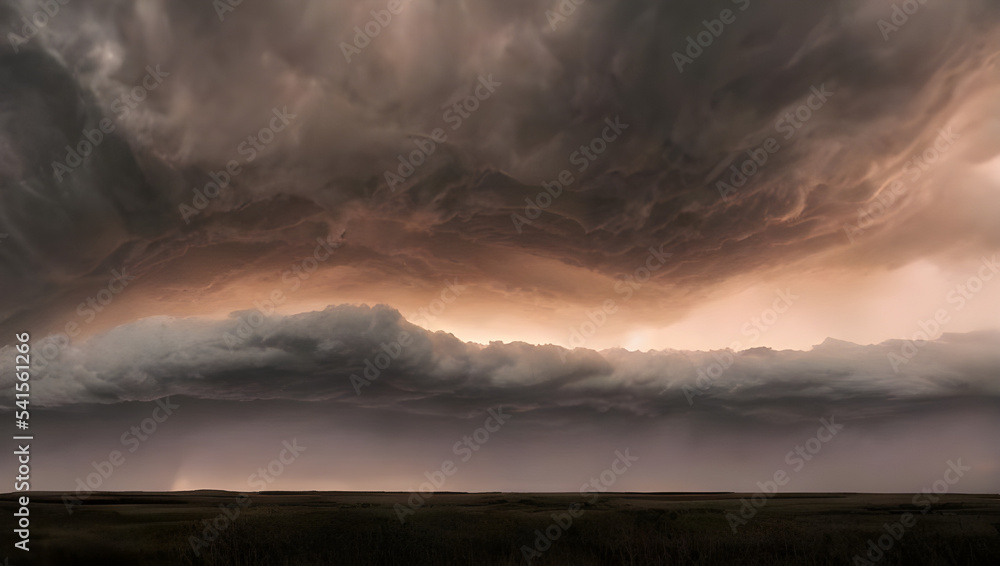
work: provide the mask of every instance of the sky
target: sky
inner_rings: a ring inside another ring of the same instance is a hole
[[[614,489],[642,491],[754,491],[779,468],[793,472],[787,491],[920,491],[959,458],[972,469],[954,490],[992,493],[1000,490],[1000,223],[1000,6],[985,0],[940,2],[727,0],[710,2],[604,1],[395,1],[242,3],[152,0],[74,0],[45,12],[32,0],[0,2],[0,386],[0,413],[13,420],[17,333],[29,332],[32,351],[31,427],[38,449],[32,489],[73,490],[117,450],[125,459],[99,486],[111,490],[248,489],[249,477],[294,439],[307,449],[269,483],[269,489],[412,490],[449,458],[460,464],[441,489],[460,491],[575,491],[626,448],[639,458]]]

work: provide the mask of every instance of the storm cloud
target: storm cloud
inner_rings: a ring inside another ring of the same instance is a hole
[[[997,487],[998,341],[1000,215],[1000,6],[988,0],[913,3],[909,13],[875,0],[663,2],[636,0],[446,2],[441,0],[224,2],[193,0],[73,0],[47,12],[32,0],[0,2],[0,335],[0,391],[13,392],[14,333],[32,335],[32,399],[52,450],[66,450],[66,470],[42,471],[41,485],[64,488],[156,400],[178,399],[190,416],[173,419],[146,464],[116,480],[115,488],[228,487],[257,456],[259,440],[299,435],[326,450],[295,487],[380,488],[403,485],[489,408],[503,406],[515,416],[483,473],[461,480],[468,489],[565,489],[573,472],[603,459],[594,451],[633,441],[655,465],[636,475],[635,489],[753,489],[753,479],[826,416],[851,424],[827,465],[800,486],[815,489],[912,489],[957,447],[976,460],[975,489]],[[898,483],[874,473],[903,458],[919,461]],[[774,292],[801,296],[787,311],[773,312]],[[348,446],[358,462],[339,465],[332,447]],[[452,301],[440,300],[453,284],[467,290]],[[343,473],[333,484],[323,475],[328,466]]]
[[[11,235],[0,252],[2,284],[11,297],[3,317],[17,321],[22,310],[43,309],[81,278],[124,266],[141,274],[183,265],[196,286],[207,276],[196,251],[215,249],[268,266],[268,253],[291,254],[304,239],[347,232],[355,283],[390,277],[418,286],[449,272],[458,261],[468,282],[533,294],[537,282],[509,263],[535,257],[541,266],[575,266],[611,276],[638,266],[650,245],[665,246],[675,259],[654,277],[685,303],[701,301],[707,289],[739,276],[808,264],[823,256],[829,264],[899,264],[959,247],[994,252],[1000,243],[996,225],[970,206],[970,180],[954,178],[955,168],[983,162],[997,154],[990,102],[996,87],[996,5],[978,1],[924,5],[897,31],[886,34],[878,26],[893,15],[884,3],[845,1],[812,6],[760,1],[697,5],[592,1],[550,24],[550,5],[525,2],[470,5],[411,0],[359,54],[344,54],[381,3],[292,2],[241,6],[221,13],[205,2],[72,2],[24,44],[3,46],[4,143],[2,231]],[[107,117],[116,127],[73,172],[59,176],[52,168]],[[679,73],[676,56],[726,8],[736,20]],[[404,184],[390,188],[385,177],[440,128],[447,137]],[[934,144],[944,129],[955,147],[916,181],[903,174],[905,164]],[[719,188],[770,139],[779,147],[739,190]],[[295,118],[249,161],[246,141],[268,125],[276,108]],[[454,107],[475,91],[485,76],[500,86],[455,128]],[[858,211],[891,198],[894,204],[864,224],[865,252],[851,251],[845,228],[867,221]],[[601,135],[609,118],[628,127],[592,161],[579,150]],[[197,196],[233,160],[241,171],[201,210]],[[140,100],[131,98],[151,67],[168,75]],[[6,9],[8,29],[18,30],[33,4]],[[543,189],[565,169],[574,179],[550,200]],[[245,283],[247,272],[212,273],[215,285]],[[586,293],[566,287],[558,291],[566,301],[586,303]],[[947,201],[935,191],[936,174],[950,176]],[[954,237],[932,241],[923,236],[946,224]],[[888,189],[899,178],[909,185],[900,197]]]
[[[806,352],[757,348],[737,352],[591,350],[497,342],[486,345],[463,342],[448,333],[424,331],[391,308],[341,305],[318,312],[264,318],[258,311],[236,312],[226,321],[157,317],[123,325],[80,346],[69,346],[42,369],[33,386],[34,402],[44,406],[145,401],[172,396],[235,401],[269,400],[328,401],[407,413],[465,416],[493,402],[518,413],[601,412],[613,411],[638,417],[662,416],[689,410],[770,422],[813,421],[818,414],[835,413],[848,418],[887,418],[898,412],[917,411],[931,404],[966,403],[997,405],[1000,388],[993,371],[1000,363],[997,332],[945,336],[933,342],[896,340],[866,347],[830,339]],[[11,367],[16,351],[6,346],[0,358]],[[59,345],[42,341],[37,346],[41,357]]]

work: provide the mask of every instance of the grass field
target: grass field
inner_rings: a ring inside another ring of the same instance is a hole
[[[31,560],[25,560],[9,541],[4,548],[13,566],[25,564],[264,565],[336,564],[355,565],[526,565],[525,554],[532,554],[531,564],[572,565],[622,564],[635,565],[699,564],[704,565],[854,565],[856,555],[864,559],[860,564],[899,565],[971,565],[1000,564],[1000,495],[946,495],[929,508],[912,504],[912,495],[872,494],[781,494],[769,500],[734,534],[726,513],[740,514],[742,494],[651,494],[605,493],[595,500],[575,494],[435,494],[401,524],[393,505],[406,503],[408,494],[316,492],[251,494],[239,506],[239,494],[215,491],[94,494],[68,513],[59,493],[31,494]],[[887,524],[899,523],[904,513],[911,513],[916,523],[881,539],[889,550],[872,551]],[[8,518],[14,511],[14,495],[0,495],[0,507]],[[572,516],[567,511],[573,503],[583,504]],[[539,538],[547,530],[555,539]]]

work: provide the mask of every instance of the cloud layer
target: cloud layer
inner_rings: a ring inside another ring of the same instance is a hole
[[[995,113],[998,8],[982,0],[923,5],[899,30],[884,35],[878,24],[893,14],[883,2],[843,1],[809,6],[759,0],[692,7],[643,1],[589,2],[552,27],[544,5],[524,1],[467,5],[411,0],[365,48],[347,60],[343,48],[384,4],[289,3],[243,6],[219,16],[210,3],[150,1],[69,3],[28,43],[1,47],[3,190],[0,230],[11,235],[0,250],[0,284],[9,291],[0,316],[27,324],[58,313],[52,297],[85,295],[80,279],[126,266],[134,272],[155,275],[149,285],[167,313],[184,307],[167,293],[179,284],[198,288],[245,284],[260,273],[283,268],[267,258],[289,256],[316,236],[346,236],[352,284],[326,282],[331,293],[393,277],[400,286],[366,302],[395,302],[399,288],[438,281],[459,263],[468,283],[499,289],[523,300],[547,300],[535,277],[513,266],[530,260],[549,270],[571,265],[609,276],[634,270],[652,245],[665,247],[675,259],[654,277],[679,305],[703,301],[705,289],[739,276],[823,261],[828,266],[897,265],[959,249],[974,254],[998,249],[1000,236],[989,212],[996,205],[967,167],[997,155]],[[390,190],[384,175],[441,128],[448,137],[404,184]],[[736,20],[679,73],[675,59],[722,9],[733,9]],[[722,199],[718,185],[772,137],[779,147],[746,185]],[[116,127],[81,165],[60,176],[53,167],[106,117]],[[905,180],[906,193],[864,227],[865,250],[852,249],[844,227],[860,223],[859,212],[889,198],[892,180]],[[241,165],[231,184],[186,223],[181,210],[232,160]],[[957,135],[952,148],[916,179],[903,173],[908,162],[933,145],[943,127]],[[249,161],[246,141],[268,125],[277,107],[296,117]],[[544,182],[555,181],[564,169],[574,178],[529,225],[511,215],[531,216]],[[454,105],[475,92],[483,76],[500,84],[456,129]],[[616,117],[629,126],[592,161],[580,152]],[[5,27],[17,30],[35,5],[7,3]],[[214,271],[211,258],[222,254],[255,262],[245,270]],[[132,97],[152,67],[168,75],[139,99]],[[559,300],[585,305],[588,292],[562,285]],[[161,269],[184,274],[183,280],[162,285]]]
[[[499,342],[483,345],[462,342],[450,334],[429,332],[406,321],[392,308],[343,305],[316,312],[264,318],[258,311],[235,312],[230,320],[151,318],[124,325],[79,345],[71,345],[39,371],[33,381],[33,403],[45,406],[143,401],[172,396],[231,401],[270,400],[327,401],[407,413],[462,417],[489,405],[502,405],[520,413],[535,413],[541,418],[562,413],[614,412],[631,417],[660,417],[689,411],[769,422],[813,422],[817,415],[835,413],[846,418],[887,418],[937,404],[997,405],[1000,388],[993,369],[1000,366],[997,332],[946,336],[931,342],[892,341],[868,347],[830,340],[807,351],[753,349],[737,352],[588,350]],[[13,365],[14,349],[6,346],[0,357],[7,366]],[[37,357],[56,350],[42,340],[35,345]],[[13,389],[13,376],[4,378],[4,389]]]
[[[750,487],[822,417],[834,415],[855,426],[830,453],[841,453],[800,487],[854,489],[917,488],[956,447],[975,457],[977,490],[997,486],[996,419],[1000,292],[974,276],[1000,248],[1000,74],[1000,6],[989,0],[927,1],[905,19],[879,0],[664,2],[652,0],[589,0],[557,19],[562,2],[407,0],[389,22],[386,1],[245,3],[221,13],[205,0],[73,0],[46,17],[34,0],[0,0],[0,226],[0,335],[31,332],[35,355],[58,354],[32,377],[32,399],[53,454],[66,454],[67,470],[83,469],[157,398],[181,399],[191,419],[176,419],[147,467],[120,487],[231,486],[259,454],[259,440],[299,434],[322,448],[307,488],[337,463],[332,446],[349,446],[360,462],[343,476],[404,488],[387,468],[405,465],[414,476],[488,407],[503,405],[520,418],[486,461],[493,467],[470,487],[563,488],[577,470],[603,465],[604,451],[634,440],[647,456],[646,489]],[[804,297],[756,347],[789,335],[849,337],[795,350],[679,350],[681,339],[720,347],[773,301],[776,287]],[[938,340],[914,345],[900,340],[974,282],[981,288]],[[619,310],[584,349],[555,346],[610,299]],[[436,319],[411,316],[440,298],[445,281],[457,281],[469,291]],[[14,351],[0,347],[0,409],[11,409]],[[76,473],[42,462],[43,485],[71,486]],[[272,317],[244,310],[277,292],[287,299]],[[202,476],[205,464],[236,457],[227,478]],[[898,483],[881,475],[909,458],[920,462]],[[111,274],[127,274],[129,285],[112,292]],[[508,470],[521,457],[539,468]],[[63,331],[73,340],[41,339]]]

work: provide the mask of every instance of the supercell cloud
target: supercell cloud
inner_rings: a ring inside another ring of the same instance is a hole
[[[87,435],[77,459],[109,449],[146,402],[171,397],[183,405],[145,471],[153,486],[122,474],[119,487],[231,486],[241,461],[215,476],[190,463],[211,458],[208,431],[220,431],[249,454],[262,434],[349,446],[360,463],[334,482],[321,482],[325,456],[293,487],[381,488],[371,477],[403,489],[406,475],[376,476],[391,452],[418,477],[427,456],[492,406],[511,411],[513,429],[491,458],[566,458],[549,472],[510,477],[491,468],[461,481],[465,489],[562,489],[561,476],[590,461],[587,442],[638,446],[676,472],[671,482],[639,474],[634,489],[735,489],[742,486],[820,419],[834,415],[847,426],[827,468],[802,484],[815,489],[888,490],[875,472],[904,457],[921,459],[904,482],[914,483],[962,447],[978,467],[977,490],[1000,486],[1000,453],[988,441],[997,425],[1000,214],[1000,6],[985,0],[919,3],[907,14],[885,1],[839,0],[818,5],[759,0],[672,3],[632,0],[572,2],[443,2],[435,0],[249,3],[151,0],[72,1],[46,12],[39,3],[7,0],[0,13],[0,333],[30,332],[39,356],[31,393],[51,436]],[[71,488],[77,471],[39,465],[42,488]],[[1,349],[0,387],[13,392],[13,348]],[[775,291],[802,298],[778,308]],[[401,443],[400,429],[414,436],[412,452]]]

